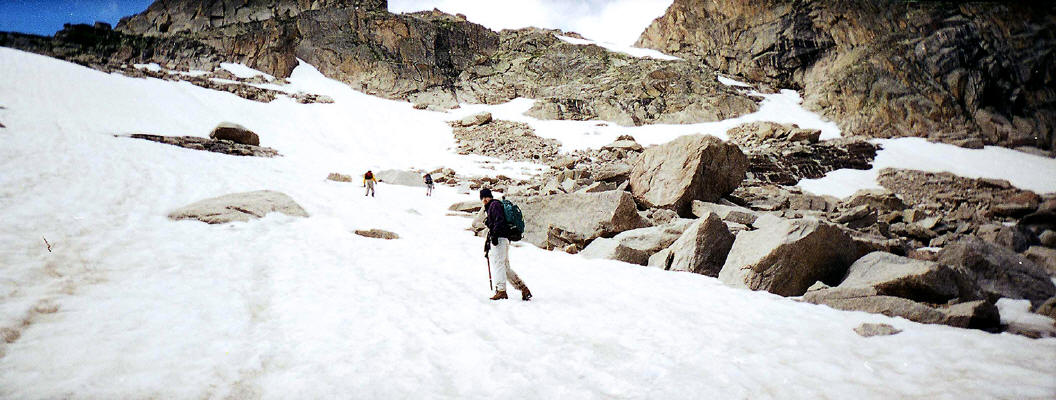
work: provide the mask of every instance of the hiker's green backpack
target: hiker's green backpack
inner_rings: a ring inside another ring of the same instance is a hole
[[[505,198],[501,202],[503,208],[505,217],[507,224],[507,233],[509,241],[517,241],[521,240],[525,226],[522,214],[518,206]]]

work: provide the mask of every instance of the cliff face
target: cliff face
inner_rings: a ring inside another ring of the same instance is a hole
[[[298,58],[315,66],[324,74],[370,94],[411,101],[424,106],[447,107],[463,102],[495,104],[523,96],[540,100],[532,113],[540,118],[585,120],[603,119],[626,125],[699,122],[729,118],[756,110],[755,102],[715,81],[713,72],[692,62],[641,59],[607,51],[596,46],[574,46],[555,37],[560,32],[535,29],[495,32],[460,17],[435,11],[393,15],[385,10],[385,1],[359,0],[281,1],[275,4],[254,0],[238,2],[178,0],[159,0],[144,13],[124,19],[117,29],[128,34],[196,40],[213,49],[228,61],[239,62],[276,76],[286,77],[296,66]]]
[[[796,1],[705,0],[678,0],[642,34],[637,45],[696,59],[719,70],[777,86],[802,89],[806,106],[838,122],[847,133],[878,137],[911,136],[929,137],[964,145],[1034,146],[1053,151],[1056,126],[1056,14],[1051,6],[1027,2],[1021,4],[936,2],[909,2],[890,0]]]
[[[277,18],[287,18],[296,16],[305,11],[337,7],[379,11],[387,11],[387,0],[157,0],[142,13],[122,19],[117,26],[117,30],[126,33],[154,36],[182,32],[193,32],[240,23],[262,21]]]

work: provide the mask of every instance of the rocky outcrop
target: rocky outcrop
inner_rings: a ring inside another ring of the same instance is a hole
[[[764,290],[784,296],[800,296],[813,284],[818,281],[834,284],[842,278],[855,256],[855,245],[845,233],[837,227],[811,218],[792,220],[779,220],[763,225],[759,230],[739,232],[718,278],[727,285],[755,290]]]
[[[1036,306],[1056,295],[1056,287],[1047,273],[1032,261],[1010,250],[970,236],[945,248],[938,257],[938,262],[956,268],[977,283],[991,302],[996,302],[999,298],[1028,299]]]
[[[526,224],[523,240],[542,248],[563,248],[570,244],[582,249],[592,240],[599,237],[611,237],[621,232],[648,226],[648,222],[643,219],[637,212],[634,202],[629,193],[618,191],[608,191],[599,193],[582,193],[562,194],[521,199],[513,199],[521,210]]]
[[[266,190],[252,192],[236,193],[203,200],[178,209],[169,213],[168,217],[173,220],[194,219],[211,224],[219,224],[237,221],[246,221],[263,217],[272,212],[277,212],[293,216],[308,217],[307,212],[288,195],[278,192]]]
[[[743,181],[747,163],[746,157],[736,145],[729,144],[710,136],[696,135],[681,137],[662,145],[651,147],[643,152],[633,165],[630,176],[630,188],[636,201],[647,207],[665,208],[674,210],[684,215],[689,215],[691,202],[697,200],[713,202],[733,191]]]
[[[877,137],[906,136],[932,137],[956,144],[977,143],[1036,147],[1053,150],[1056,127],[1056,52],[1056,18],[1050,5],[1030,2],[906,2],[891,0],[856,0],[847,2],[766,0],[760,1],[678,0],[643,33],[637,44],[700,61],[723,72],[780,87],[803,89],[806,107],[838,122],[843,131]]]
[[[540,137],[535,134],[533,128],[526,123],[501,120],[491,121],[490,113],[484,123],[472,116],[467,117],[468,121],[456,121],[452,123],[455,139],[458,145],[458,154],[475,154],[515,161],[525,161],[539,163],[552,163],[557,156],[560,148],[560,142],[554,139]]]
[[[126,137],[147,140],[195,150],[207,151],[231,155],[240,156],[273,157],[279,156],[279,153],[274,149],[267,147],[263,147],[236,143],[228,140],[209,139],[193,136],[166,136],[146,134],[131,134]]]
[[[228,140],[240,144],[255,146],[260,146],[260,140],[258,135],[241,125],[229,122],[220,122],[212,131],[209,136],[211,139],[220,140]]]

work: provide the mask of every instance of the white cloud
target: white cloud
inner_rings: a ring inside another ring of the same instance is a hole
[[[672,0],[456,0],[389,0],[389,10],[393,12],[404,12],[437,9],[450,13],[463,13],[469,20],[496,30],[521,28],[530,26],[560,29],[579,33],[590,39],[622,45],[632,45],[648,25],[666,11]]]

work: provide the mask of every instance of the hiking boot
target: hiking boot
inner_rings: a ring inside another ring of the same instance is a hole
[[[506,291],[497,291],[494,296],[489,299],[491,300],[495,300],[508,299],[508,296]]]
[[[522,292],[521,290],[522,297],[522,301],[530,301],[533,296],[529,289],[525,288]]]

